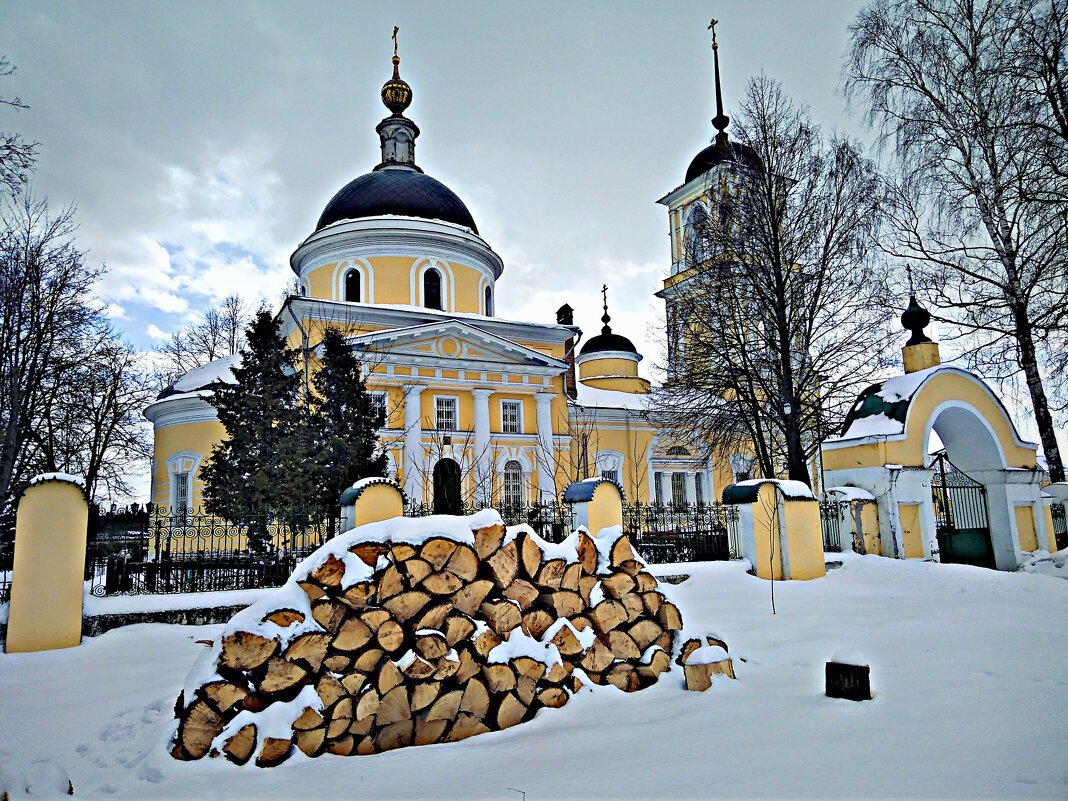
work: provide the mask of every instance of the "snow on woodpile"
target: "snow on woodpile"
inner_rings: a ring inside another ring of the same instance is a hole
[[[479,733],[508,728],[532,718],[541,708],[560,708],[587,682],[635,692],[654,683],[667,669],[681,616],[618,528],[604,530],[596,540],[580,529],[560,544],[547,544],[525,525],[506,529],[496,511],[486,510],[470,517],[397,518],[356,528],[332,540],[299,564],[288,582],[236,615],[191,670],[177,704],[171,754],[182,761],[221,755],[238,764],[278,765],[297,749],[306,754],[367,755],[405,746],[458,741]]]

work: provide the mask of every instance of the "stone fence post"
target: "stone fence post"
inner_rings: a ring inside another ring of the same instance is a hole
[[[739,506],[738,536],[742,554],[753,564],[756,575],[761,578],[779,580],[789,579],[804,580],[825,576],[825,565],[819,504],[804,484],[770,479],[755,479],[726,487],[722,497],[724,503]]]
[[[391,479],[374,477],[360,480],[342,493],[340,500],[342,524],[342,532],[367,524],[397,517],[403,516],[406,499],[405,494],[398,484]]]
[[[78,477],[52,473],[34,477],[18,502],[11,596],[5,649],[8,653],[37,651],[77,646],[81,641],[83,595],[88,519],[88,506],[83,483]]]
[[[864,554],[881,555],[881,539],[879,527],[877,502],[873,494],[864,489],[848,486],[827,488],[827,497],[841,503],[844,511],[843,516],[840,520],[840,534],[843,550],[849,547],[857,553]]]
[[[574,526],[582,525],[595,537],[604,529],[615,526],[623,527],[624,492],[618,483],[604,478],[591,478],[570,484],[564,491],[564,502],[572,505],[574,512]]]

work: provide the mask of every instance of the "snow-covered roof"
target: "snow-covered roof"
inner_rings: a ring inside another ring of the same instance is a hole
[[[797,500],[815,500],[812,490],[802,481],[759,478],[734,483],[724,488],[722,496],[724,503],[732,504],[756,502],[759,491],[759,487],[764,484],[775,484],[786,498]]]
[[[588,386],[579,382],[577,387],[578,393],[577,403],[582,406],[593,408],[603,408],[626,409],[634,411],[646,411],[650,396],[646,394],[629,393],[616,390],[607,390]]]
[[[233,374],[233,369],[240,365],[241,354],[234,354],[210,362],[202,366],[189,371],[171,384],[159,394],[159,399],[187,393],[191,393],[220,383],[235,384],[236,380]]]
[[[841,500],[850,501],[863,500],[870,501],[874,501],[875,497],[871,492],[857,487],[849,486],[840,486],[838,487],[831,487],[827,489],[827,493],[834,493],[839,496]]]

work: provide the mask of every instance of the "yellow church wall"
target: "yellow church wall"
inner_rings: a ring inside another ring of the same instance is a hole
[[[1039,549],[1039,545],[1033,511],[1031,505],[1015,505],[1014,512],[1021,551],[1032,552]]]
[[[583,384],[594,388],[617,391],[633,394],[649,394],[651,389],[650,383],[646,379],[635,376],[607,376],[603,377],[593,377],[581,379]]]
[[[492,432],[502,432],[502,416],[501,411],[502,401],[518,401],[521,405],[519,434],[531,434],[536,433],[536,412],[535,403],[532,396],[515,393],[502,392],[493,394],[489,399],[490,427]]]
[[[1056,541],[1052,513],[1048,505],[1044,507],[1042,517],[1045,528],[1045,548],[1052,553],[1058,551]]]
[[[824,470],[827,471],[869,466],[880,466],[890,463],[885,442],[880,442],[835,449],[827,449],[823,450]]]
[[[592,359],[584,360],[578,367],[580,381],[589,377],[604,376],[638,376],[638,362],[622,358],[604,358],[602,359]]]
[[[154,463],[152,501],[154,504],[170,506],[171,481],[167,463],[170,458],[179,453],[188,452],[198,454],[201,458],[196,473],[192,478],[192,499],[194,508],[202,503],[203,482],[200,476],[200,470],[210,457],[214,445],[227,436],[224,427],[218,420],[180,424],[156,429],[154,433]]]
[[[920,522],[920,506],[916,504],[899,504],[899,518],[902,531],[902,539],[904,550],[904,558],[924,558],[924,552]]]

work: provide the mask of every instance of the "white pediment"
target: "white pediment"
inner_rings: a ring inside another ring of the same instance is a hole
[[[538,373],[557,374],[567,368],[566,363],[531,348],[459,320],[450,320],[407,327],[389,329],[346,338],[354,348],[375,354],[376,360],[386,363],[414,365],[448,369],[505,370],[520,368]]]

